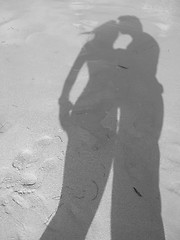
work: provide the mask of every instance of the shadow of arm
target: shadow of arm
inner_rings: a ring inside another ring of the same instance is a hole
[[[84,64],[86,60],[86,57],[84,53],[84,50],[82,49],[75,61],[65,81],[61,96],[60,95],[59,101],[60,109],[60,113],[59,115],[61,124],[64,129],[65,130],[69,125],[70,115],[70,111],[71,111],[73,106],[71,102],[70,103],[69,95],[72,88],[75,83],[80,70]]]

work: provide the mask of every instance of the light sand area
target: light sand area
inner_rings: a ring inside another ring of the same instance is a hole
[[[179,223],[180,217],[180,99],[179,63],[180,19],[179,13],[180,6],[177,0],[164,1],[146,0],[141,1],[123,0],[86,0],[82,1],[48,0],[22,0],[6,1],[0,0],[0,139],[0,165],[0,240],[123,240],[178,240],[180,235]],[[134,27],[143,26],[143,31],[138,28],[138,34],[134,34],[126,24],[128,18],[124,19],[126,25],[121,25],[122,19],[118,22],[118,16],[133,15],[136,20],[130,21]],[[85,34],[99,27],[93,35]],[[68,95],[72,105],[66,100]],[[71,84],[71,77],[76,81]],[[71,113],[68,117],[68,106]]]

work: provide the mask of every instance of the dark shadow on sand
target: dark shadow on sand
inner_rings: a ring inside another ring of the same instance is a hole
[[[111,240],[165,240],[161,211],[161,202],[159,188],[159,166],[160,156],[158,142],[160,136],[163,120],[163,104],[162,95],[163,89],[156,79],[156,75],[159,53],[159,46],[153,37],[143,31],[142,26],[138,18],[131,16],[122,16],[117,21],[110,21],[93,30],[94,38],[84,45],[71,70],[65,82],[62,94],[59,101],[60,105],[60,121],[61,125],[68,135],[68,143],[65,161],[63,185],[59,207],[54,217],[43,234],[40,240],[85,240],[88,230],[95,215],[104,191],[111,167],[113,166],[112,204],[111,209]],[[84,64],[88,64],[89,78],[86,86],[74,105],[69,102],[69,94],[76,81],[78,75]],[[126,49],[114,49],[113,44],[121,34],[128,34],[133,39]]]

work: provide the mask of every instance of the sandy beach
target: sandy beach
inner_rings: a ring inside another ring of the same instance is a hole
[[[180,83],[179,78],[180,42],[180,3],[176,0],[164,1],[146,0],[141,1],[123,0],[58,0],[0,0],[0,113],[0,229],[0,240],[7,240],[178,240],[180,235],[180,120]]]

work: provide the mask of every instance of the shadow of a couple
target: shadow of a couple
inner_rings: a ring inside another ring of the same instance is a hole
[[[66,154],[63,181],[60,204],[54,217],[43,234],[40,240],[85,240],[88,231],[102,198],[111,168],[113,166],[113,175],[111,211],[111,240],[161,240],[165,239],[161,213],[161,204],[159,188],[159,166],[160,156],[158,142],[160,136],[163,120],[163,104],[162,95],[163,89],[156,79],[156,75],[159,53],[159,46],[153,37],[143,31],[142,25],[138,18],[133,16],[122,16],[116,21],[110,21],[98,27],[91,32],[94,37],[84,45],[73,65],[67,78],[59,101],[60,105],[60,121],[61,125],[68,135],[68,144]],[[87,65],[89,76],[87,84],[74,104],[69,101],[70,93],[84,64]],[[114,43],[121,34],[128,34],[132,40],[126,49],[114,49]]]

